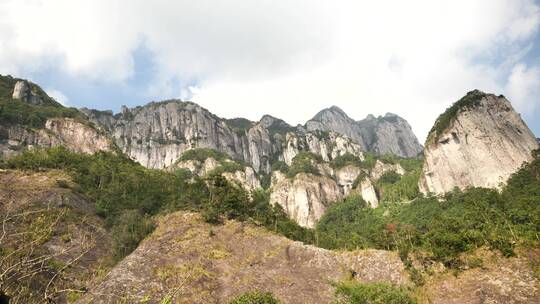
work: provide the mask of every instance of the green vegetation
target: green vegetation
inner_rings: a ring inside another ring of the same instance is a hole
[[[11,100],[14,88],[17,82],[23,79],[14,78],[10,76],[6,76],[0,75],[0,100]],[[39,86],[33,83],[28,81],[28,85],[30,86],[30,90],[35,94],[40,97],[43,102],[45,106],[62,106],[52,98],[47,95]]]
[[[196,149],[192,149],[185,151],[179,159],[179,161],[183,161],[194,160],[198,161],[203,162],[208,158],[213,158],[219,161],[221,161],[226,159],[229,157],[224,153],[213,149],[205,148],[194,148]]]
[[[235,298],[228,303],[231,304],[279,304],[280,302],[279,300],[275,299],[271,293],[267,292],[264,292],[256,291],[254,292],[248,292],[241,295]]]
[[[538,234],[540,230],[540,154],[536,152],[534,161],[512,176],[501,194],[491,189],[473,188],[463,192],[458,190],[448,193],[442,200],[432,197],[424,198],[420,197],[407,204],[386,204],[374,209],[364,207],[365,203],[358,197],[349,197],[345,201],[332,205],[318,223],[316,231],[319,246],[331,249],[377,248],[382,249],[399,250],[403,259],[407,261],[408,252],[422,251],[432,259],[443,263],[447,266],[459,268],[462,263],[460,255],[483,246],[496,250],[507,256],[512,256],[517,245],[540,245]],[[397,185],[403,178],[392,185]]]
[[[43,128],[47,119],[57,117],[65,117],[76,118],[85,121],[84,115],[74,108],[66,108],[61,105],[46,95],[44,91],[35,84],[30,83],[31,89],[39,95],[43,101],[43,105],[34,105],[18,100],[13,100],[11,96],[15,85],[18,79],[13,78],[9,76],[0,76],[0,124],[9,125],[20,125],[32,128]]]
[[[223,161],[225,162],[221,162],[219,166],[218,166],[210,172],[208,173],[211,175],[221,175],[222,173],[229,172],[233,173],[234,172],[239,171],[243,171],[245,166],[237,162],[231,161]]]
[[[310,132],[315,135],[319,140],[330,140],[330,132],[328,131],[319,130],[315,130]]]
[[[282,161],[277,161],[273,163],[271,167],[271,171],[280,171],[284,173],[287,173],[289,169],[288,165],[284,162]]]
[[[362,167],[362,162],[359,157],[354,155],[350,153],[346,153],[343,155],[338,156],[331,161],[330,162],[330,166],[335,169],[339,169],[344,167],[348,165],[352,165],[360,167]]]
[[[375,165],[377,158],[374,154],[368,152],[364,152],[364,161],[361,162],[360,165],[361,168],[371,170]]]
[[[354,281],[348,281],[336,284],[336,295],[338,299],[336,303],[339,304],[413,304],[417,302],[412,298],[407,289],[384,283],[377,283],[365,284]]]
[[[438,117],[434,125],[430,131],[429,136],[426,142],[425,146],[426,146],[437,141],[441,133],[448,127],[449,127],[459,111],[459,110],[469,108],[473,108],[479,105],[481,99],[487,95],[481,91],[475,90],[470,92],[469,92],[462,98],[458,101],[454,103],[451,107],[447,108],[445,112]]]
[[[231,119],[225,119],[226,124],[238,135],[244,135],[246,131],[250,129],[254,124],[254,123],[244,118],[235,118]]]
[[[407,172],[402,176],[394,172],[388,172],[382,175],[378,181],[374,185],[382,202],[400,202],[412,200],[420,195],[418,187],[418,181],[420,177],[422,166],[422,161],[417,159],[399,159],[395,158],[394,163],[399,163]]]
[[[47,119],[57,117],[64,117],[77,118],[83,122],[85,119],[84,115],[74,108],[66,108],[61,106],[41,105],[34,105],[17,100],[12,100],[0,99],[0,124],[15,125],[20,125],[32,128],[43,128]]]
[[[321,175],[315,164],[322,162],[321,156],[315,154],[310,152],[301,151],[293,158],[292,163],[287,172],[287,177],[292,178],[299,173],[308,173],[316,175]]]
[[[145,168],[119,153],[99,152],[92,155],[74,153],[62,147],[48,149],[39,149],[28,151],[7,161],[4,165],[8,168],[32,170],[62,169],[69,173],[74,184],[73,189],[85,195],[95,202],[97,213],[105,219],[107,226],[114,234],[115,259],[118,260],[132,251],[145,236],[153,230],[151,215],[179,210],[200,211],[208,222],[218,223],[225,219],[249,220],[292,239],[312,243],[314,239],[312,231],[301,227],[287,217],[281,208],[269,205],[269,194],[264,191],[256,192],[250,197],[245,190],[230,183],[220,175],[213,174],[203,179],[182,170],[170,172]]]
[[[272,137],[276,134],[281,134],[283,135],[289,132],[296,132],[296,129],[285,122],[283,120],[275,118],[272,117],[273,121],[273,123],[267,128],[269,132]]]

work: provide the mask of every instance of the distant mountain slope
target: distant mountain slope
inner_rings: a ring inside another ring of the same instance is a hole
[[[407,121],[395,114],[388,113],[384,116],[375,117],[369,114],[364,120],[356,121],[351,118],[342,110],[336,106],[332,106],[319,112],[310,120],[306,124],[307,130],[316,130],[333,131],[348,136],[361,145],[367,151],[380,155],[387,154],[391,154],[402,157],[416,157],[421,154],[422,148]]]
[[[101,150],[108,150],[112,148],[112,143],[104,131],[89,121],[84,114],[73,108],[64,107],[46,94],[39,86],[26,80],[0,75],[0,158],[6,158],[20,153],[30,147],[50,147],[63,145],[77,152],[92,153]]]
[[[425,193],[430,192],[441,194],[452,190],[456,187],[463,189],[470,187],[500,188],[506,181],[511,174],[518,170],[523,163],[533,160],[531,152],[539,147],[538,141],[506,98],[502,95],[497,96],[476,90],[470,92],[440,115],[429,134],[425,145],[423,170],[419,184],[420,190]]]

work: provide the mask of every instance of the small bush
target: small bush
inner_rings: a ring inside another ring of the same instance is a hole
[[[231,304],[278,304],[281,302],[280,301],[273,297],[273,295],[269,292],[264,292],[256,291],[254,292],[248,292],[241,295],[233,299],[228,303]]]
[[[185,151],[179,159],[181,161],[196,160],[202,162],[203,162],[208,158],[213,158],[219,161],[223,160],[228,158],[228,156],[222,152],[213,149],[203,148],[195,148],[197,149],[192,149]]]
[[[330,162],[330,166],[335,169],[339,169],[344,167],[348,165],[354,165],[360,167],[361,165],[361,161],[359,157],[350,153],[345,153],[344,155],[340,155],[335,158]]]
[[[61,179],[56,181],[57,186],[61,188],[69,188],[69,183],[65,180],[61,180]]]
[[[287,175],[289,178],[293,178],[295,176],[299,173],[308,173],[316,175],[321,175],[315,164],[322,162],[322,157],[318,155],[309,152],[301,151],[293,158],[292,163],[288,170]]]
[[[280,171],[283,173],[287,173],[289,169],[289,167],[285,162],[281,161],[277,161],[271,165],[271,171]]]
[[[112,229],[111,233],[113,237],[114,255],[114,259],[117,261],[133,251],[137,247],[141,240],[154,230],[154,226],[150,219],[144,216],[137,210],[128,210],[123,212],[116,220]]]
[[[411,304],[415,304],[416,302],[405,288],[400,287],[384,283],[378,283],[364,284],[352,281],[348,281],[337,284],[336,289],[337,304]]]

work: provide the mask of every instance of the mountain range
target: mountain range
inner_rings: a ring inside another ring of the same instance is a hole
[[[4,236],[0,240],[0,302],[116,303],[276,303],[274,297],[285,303],[514,303],[538,303],[540,253],[538,241],[540,172],[539,142],[506,98],[476,90],[469,92],[439,116],[422,147],[407,121],[394,113],[354,120],[337,106],[326,107],[303,125],[292,126],[280,119],[265,114],[258,122],[242,118],[221,118],[193,102],[169,99],[132,108],[122,107],[121,112],[66,108],[47,95],[36,83],[9,76],[0,76],[0,194]]]

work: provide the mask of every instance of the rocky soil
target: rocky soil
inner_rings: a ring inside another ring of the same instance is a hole
[[[0,238],[0,285],[11,298],[12,303],[48,303],[48,299],[57,303],[64,303],[79,297],[82,291],[108,269],[110,262],[112,238],[105,229],[103,221],[95,215],[93,203],[87,201],[84,197],[58,185],[60,180],[66,185],[70,184],[68,176],[59,171],[51,171],[44,173],[28,173],[17,171],[0,171],[0,221],[2,221],[4,233]]]
[[[301,244],[273,234],[264,229],[249,224],[232,221],[220,226],[212,226],[203,222],[197,214],[179,212],[160,218],[158,229],[130,255],[121,262],[103,279],[102,283],[93,288],[79,303],[111,303],[125,301],[129,303],[145,300],[149,303],[157,303],[168,298],[173,303],[222,303],[244,292],[256,290],[270,291],[284,303],[330,303],[334,297],[331,282],[353,277],[360,282],[391,282],[397,284],[408,284],[408,277],[397,253],[377,250],[368,250],[339,253]]]

